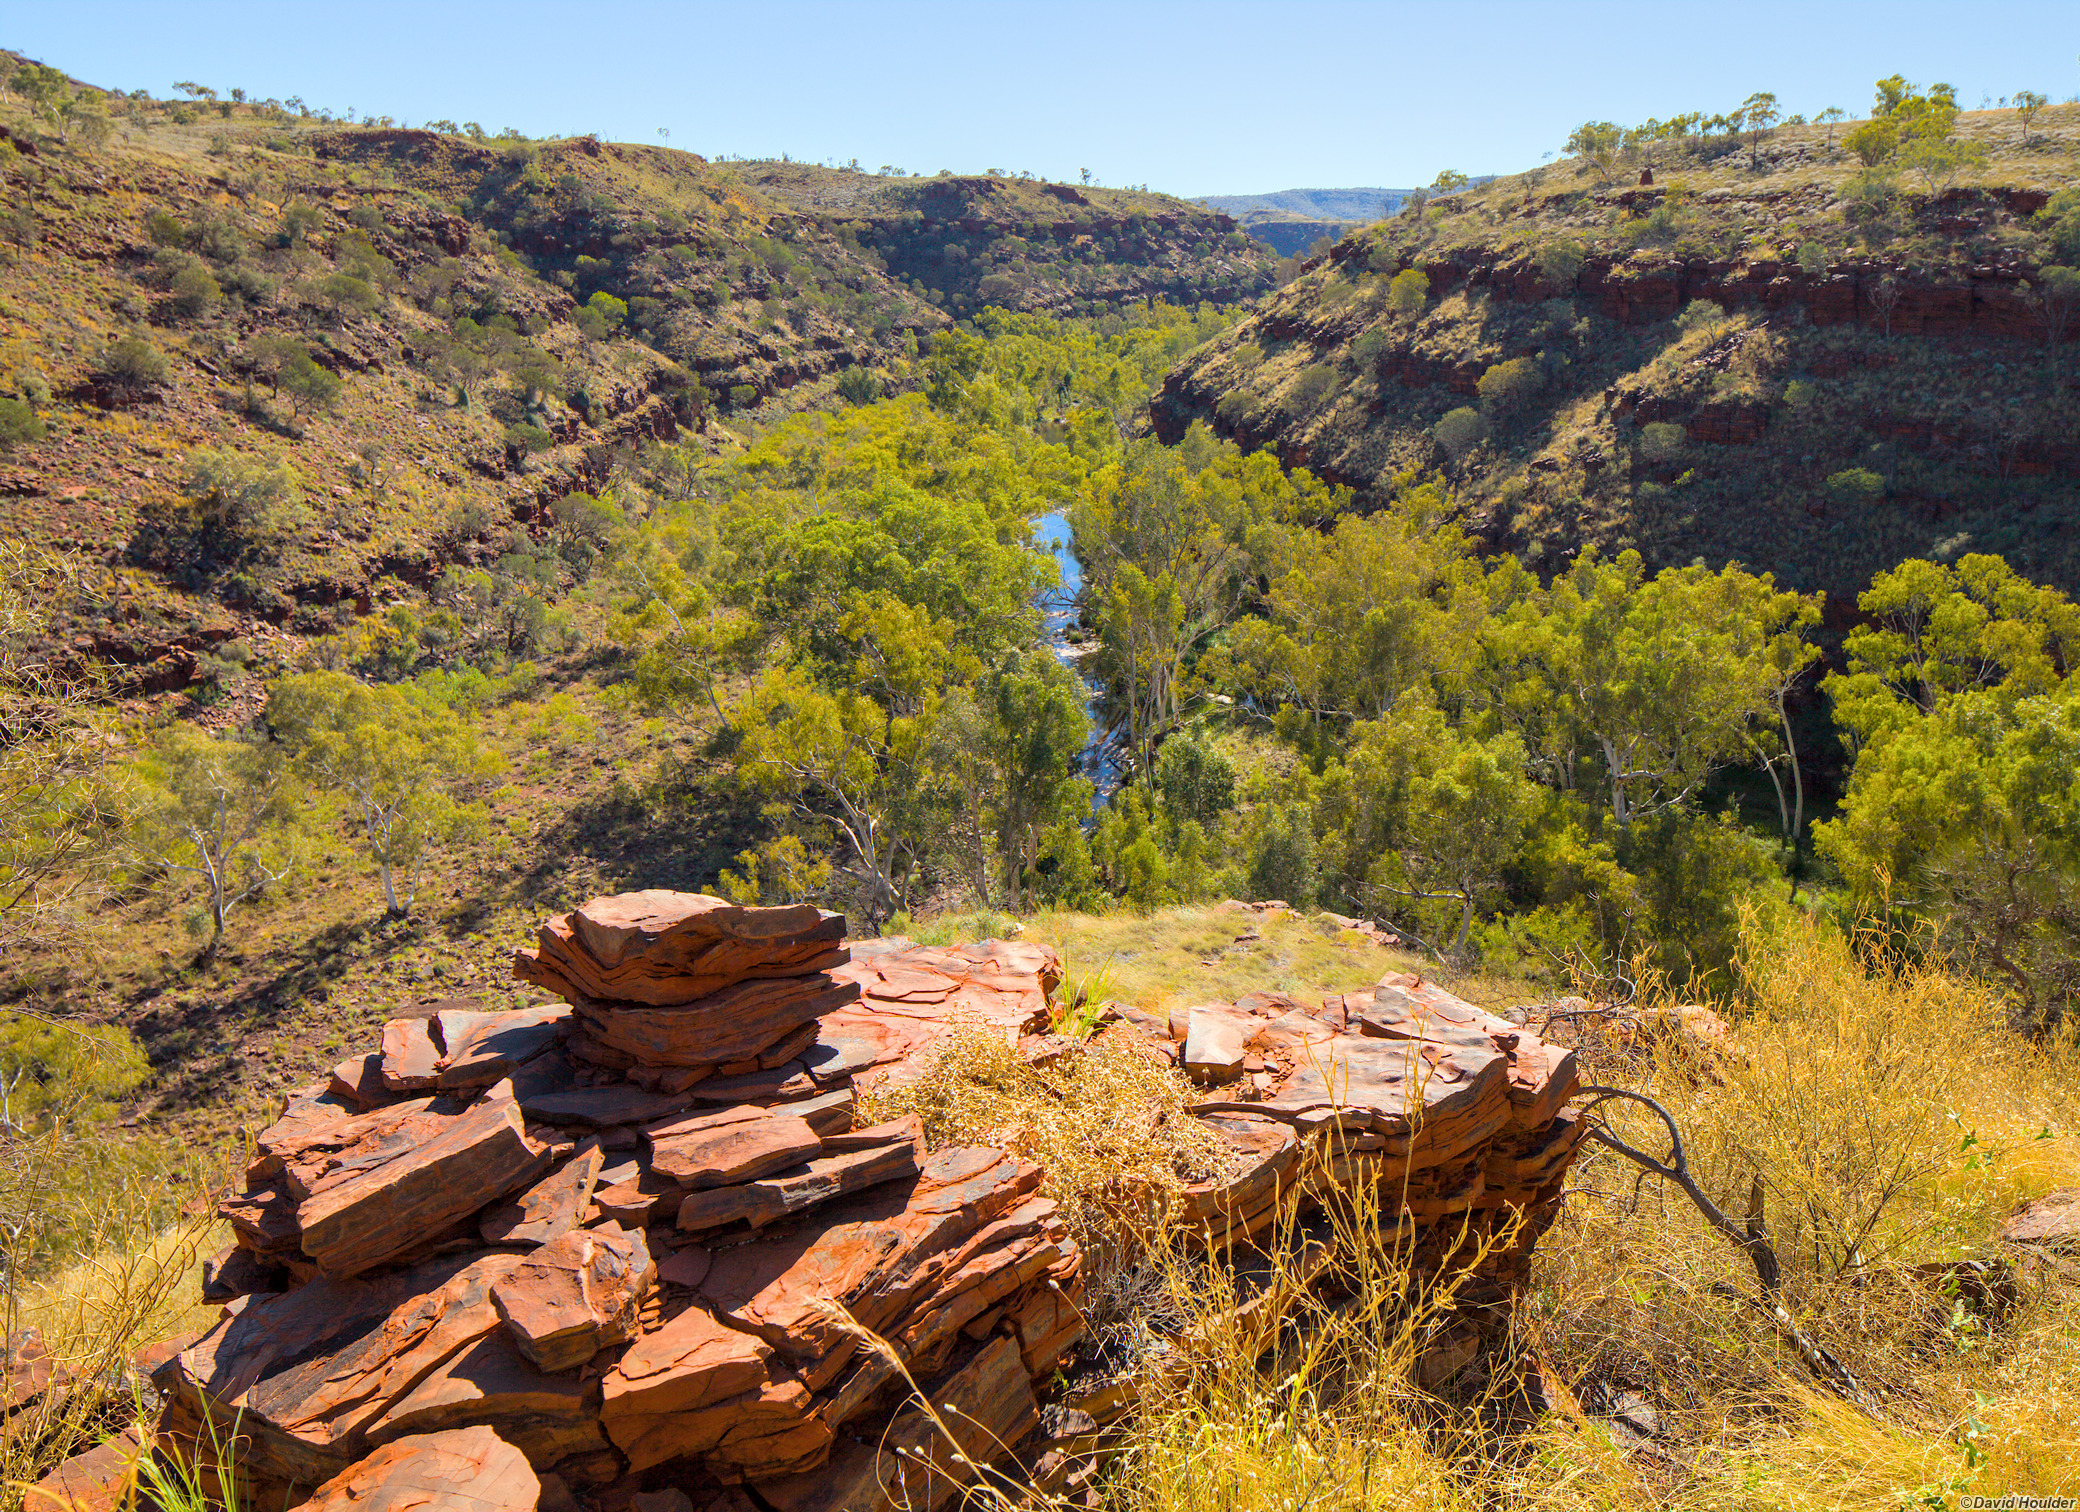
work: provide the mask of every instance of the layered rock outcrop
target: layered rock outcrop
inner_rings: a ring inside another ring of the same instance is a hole
[[[1082,1259],[1035,1163],[991,1147],[929,1148],[915,1117],[860,1127],[857,1088],[921,1073],[953,1031],[993,1035],[1036,1062],[1072,1051],[1048,1030],[1059,964],[1045,947],[995,941],[941,950],[896,940],[844,943],[842,919],[810,908],[742,909],[705,897],[653,892],[597,900],[545,924],[515,973],[561,994],[566,1004],[495,1013],[452,1002],[386,1025],[381,1047],[292,1098],[222,1208],[238,1239],[206,1276],[221,1321],[158,1368],[162,1453],[234,1438],[250,1504],[405,1505],[403,1487],[467,1482],[484,1506],[621,1506],[666,1486],[726,1508],[747,1482],[759,1505],[801,1511],[944,1505],[986,1460],[1042,1437],[1040,1395],[1083,1332]],[[1158,1018],[1118,1006],[1101,1032],[1182,1069],[1207,1088],[1192,1114],[1234,1149],[1226,1175],[1185,1189],[1180,1217],[1208,1245],[1262,1241],[1286,1198],[1314,1202],[1334,1187],[1369,1186],[1418,1255],[1475,1269],[1474,1300],[1504,1295],[1552,1210],[1581,1129],[1563,1110],[1575,1081],[1571,1055],[1408,976],[1314,1004],[1263,993]],[[912,1382],[926,1390],[940,1421],[912,1411]]]
[[[161,1445],[174,1450],[237,1433],[241,1469],[259,1506],[294,1506],[318,1489],[339,1506],[515,1451],[521,1468],[586,1492],[667,1466],[674,1483],[698,1488],[818,1474],[835,1456],[859,1461],[910,1392],[902,1372],[955,1396],[1008,1445],[1038,1421],[1033,1391],[1079,1334],[1080,1256],[1032,1164],[995,1149],[927,1150],[915,1119],[855,1128],[853,1077],[912,1058],[957,1018],[1015,1036],[1043,1026],[1057,966],[1044,949],[998,943],[947,951],[877,941],[854,960],[839,917],[810,908],[742,909],[700,896],[650,892],[597,900],[545,924],[515,973],[564,996],[566,1005],[490,1013],[457,1003],[386,1025],[381,1046],[291,1099],[222,1209],[239,1242],[208,1269],[225,1317],[156,1373],[166,1403]],[[509,1448],[446,1444],[463,1429]],[[861,1346],[862,1328],[891,1344],[894,1358]]]

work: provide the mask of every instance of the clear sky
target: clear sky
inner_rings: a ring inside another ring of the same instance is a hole
[[[1429,182],[1441,168],[1500,173],[1533,166],[1585,118],[1632,121],[1689,110],[1724,111],[1758,88],[1777,92],[1787,114],[1838,104],[1862,114],[1881,74],[1953,83],[1966,107],[2028,87],[2062,101],[2080,92],[2080,3],[1803,0],[1799,3],[1526,3],[1522,0],[1321,3],[1142,0],[969,3],[688,3],[366,0],[320,5],[289,0],[53,0],[0,8],[0,43],[99,85],[167,94],[178,79],[418,122],[440,116],[538,135],[590,132],[699,151],[972,172],[994,167],[1072,180],[1086,167],[1104,184],[1138,183],[1184,195]]]

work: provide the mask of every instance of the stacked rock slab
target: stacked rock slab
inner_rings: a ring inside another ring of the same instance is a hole
[[[1309,1004],[1280,993],[1251,993],[1235,1002],[1193,1006],[1162,1020],[1134,1013],[1121,1027],[1209,1088],[1194,1114],[1237,1145],[1239,1174],[1186,1188],[1187,1212],[1218,1243],[1259,1236],[1277,1217],[1280,1195],[1302,1179],[1348,1189],[1365,1186],[1377,1195],[1381,1224],[1404,1230],[1410,1263],[1425,1269],[1470,1253],[1491,1297],[1519,1281],[1533,1245],[1557,1213],[1564,1178],[1586,1129],[1566,1108],[1579,1082],[1573,1053],[1409,974],[1394,972],[1370,987]],[[1321,1134],[1321,1165],[1303,1168],[1302,1140]]]
[[[1080,1334],[1080,1258],[1032,1164],[991,1148],[926,1151],[915,1120],[855,1128],[854,1076],[899,1071],[958,1021],[1017,1038],[1044,1027],[1056,962],[1039,947],[992,944],[946,951],[881,940],[851,959],[838,917],[809,908],[743,909],[701,896],[651,892],[597,900],[546,924],[515,973],[561,993],[567,1004],[495,1013],[458,1000],[386,1024],[380,1047],[293,1096],[222,1209],[238,1242],[205,1269],[206,1297],[226,1303],[221,1321],[153,1374],[164,1401],[159,1447],[208,1463],[210,1441],[236,1442],[248,1507],[410,1504],[411,1486],[467,1485],[484,1506],[624,1504],[633,1488],[679,1486],[702,1508],[745,1481],[769,1504],[836,1512],[895,1426],[920,1508],[954,1496],[977,1460],[1026,1436],[1039,1421],[1034,1391]],[[905,1416],[906,1371],[984,1438],[943,1445]],[[856,1327],[889,1341],[901,1366],[862,1346]]]
[[[291,1097],[222,1210],[238,1241],[205,1270],[205,1297],[226,1304],[219,1323],[153,1373],[164,1402],[159,1447],[210,1461],[209,1441],[236,1442],[248,1507],[379,1504],[410,1486],[468,1479],[497,1504],[607,1507],[669,1486],[703,1507],[820,1512],[950,1504],[984,1458],[1037,1430],[1036,1390],[1082,1333],[1080,1258],[1034,1165],[994,1148],[927,1150],[914,1120],[858,1128],[856,1089],[919,1072],[953,1031],[991,1033],[1036,1061],[1068,1051],[1046,1031],[1060,964],[1045,947],[1000,941],[936,950],[899,939],[844,944],[837,918],[810,908],[742,909],[705,897],[653,892],[596,900],[545,925],[515,971],[562,994],[565,1004],[499,1012],[453,1000],[386,1024],[379,1047]],[[1382,1222],[1407,1234],[1412,1262],[1474,1268],[1470,1301],[1505,1296],[1552,1211],[1582,1128],[1564,1109],[1576,1081],[1571,1055],[1414,977],[1395,976],[1315,1004],[1264,993],[1153,1017],[1122,1007],[1104,1032],[1181,1068],[1206,1088],[1195,1114],[1235,1148],[1231,1174],[1183,1193],[1210,1243],[1263,1241],[1286,1196],[1319,1201],[1331,1185],[1378,1193]],[[915,1413],[905,1372],[926,1389],[953,1437]],[[858,1328],[889,1341],[897,1361],[862,1346]]]

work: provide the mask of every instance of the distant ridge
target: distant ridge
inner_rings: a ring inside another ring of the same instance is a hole
[[[1371,221],[1394,215],[1411,190],[1379,187],[1354,187],[1350,188],[1300,188],[1253,195],[1221,195],[1200,197],[1199,203],[1239,218],[1258,213],[1312,220]]]

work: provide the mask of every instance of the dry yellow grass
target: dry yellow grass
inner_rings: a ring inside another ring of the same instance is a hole
[[[914,1113],[922,1118],[931,1147],[977,1144],[1003,1147],[1039,1164],[1046,1173],[1044,1191],[1062,1204],[1066,1222],[1082,1246],[1111,1260],[1141,1247],[1136,1237],[1158,1223],[1165,1197],[1191,1181],[1226,1174],[1235,1152],[1223,1139],[1183,1111],[1199,1095],[1180,1072],[1126,1048],[1100,1041],[1074,1046],[1051,1066],[1032,1067],[999,1037],[978,1032],[954,1034],[917,1080],[878,1088],[865,1099],[865,1121],[878,1122]]]
[[[1597,1072],[1659,1097],[1679,1122],[1703,1185],[1738,1215],[1758,1175],[1792,1310],[1878,1397],[1875,1419],[1821,1391],[1765,1316],[1714,1286],[1754,1294],[1751,1269],[1678,1193],[1607,1152],[1583,1158],[1560,1223],[1542,1240],[1514,1342],[1578,1400],[1533,1422],[1504,1412],[1506,1368],[1474,1401],[1427,1398],[1409,1380],[1425,1318],[1382,1247],[1373,1272],[1333,1304],[1304,1303],[1269,1356],[1241,1338],[1219,1347],[1232,1297],[1216,1271],[1181,1273],[1170,1301],[1188,1313],[1187,1334],[1214,1342],[1135,1418],[1104,1482],[1106,1505],[1130,1512],[1409,1506],[1587,1512],[1591,1509],[1956,1508],[1964,1495],[2075,1495],[2080,1480],[2080,1265],[2000,1251],[1995,1230],[2018,1201],[2080,1180],[2080,1056],[2072,1042],[2029,1043],[2003,1029],[1997,1004],[1976,984],[1930,964],[1802,922],[1751,943],[1736,1000],[1718,1005],[1736,1026],[1717,1076],[1697,1077],[1695,1056]],[[1152,921],[1041,917],[1029,934],[1068,949],[1071,981],[1125,944],[1112,993],[1156,1010],[1198,994],[1197,955],[1230,918],[1184,910]],[[1342,980],[1349,954],[1292,922],[1266,929],[1264,959],[1238,963],[1219,995],[1261,986],[1303,991]],[[1942,1278],[1945,1266],[1963,1260],[2016,1263],[2013,1307],[1985,1308]],[[1638,1446],[1596,1417],[1601,1393],[1622,1389],[1658,1412],[1662,1433]],[[1646,1116],[1613,1107],[1609,1117],[1628,1139],[1660,1149]]]
[[[1467,1000],[1491,1009],[1537,1000],[1542,994],[1527,983],[1504,977],[1446,972],[1430,959],[1413,952],[1379,948],[1314,916],[1286,914],[1267,919],[1205,907],[1164,910],[1154,915],[1042,912],[1025,921],[1025,938],[1054,947],[1064,957],[1064,993],[1073,997],[1079,984],[1088,982],[1091,998],[1116,1000],[1155,1014],[1195,1003],[1232,1000],[1254,990],[1285,992],[1304,999],[1363,988],[1392,970],[1412,972],[1437,981]]]

